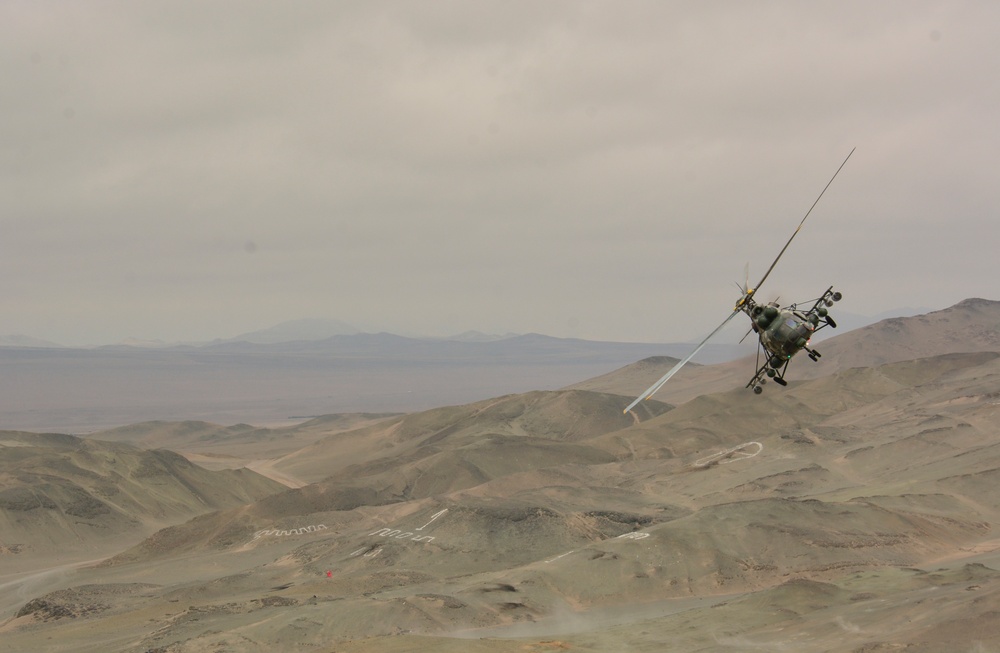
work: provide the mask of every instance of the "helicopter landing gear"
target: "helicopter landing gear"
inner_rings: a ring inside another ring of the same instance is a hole
[[[762,368],[751,382],[746,386],[752,388],[753,392],[758,395],[762,393],[763,389],[763,385],[768,381],[762,377],[766,376],[771,379],[777,384],[783,386],[787,386],[787,382],[778,374],[776,370],[769,368]]]
[[[762,386],[766,384],[768,379],[772,380],[779,385],[786,386],[787,382],[784,380],[783,375],[788,365],[788,358],[783,358],[777,355],[770,355],[762,365],[757,358],[759,366],[756,373],[752,379],[747,383],[746,387],[752,389],[755,394],[761,394],[763,390]]]

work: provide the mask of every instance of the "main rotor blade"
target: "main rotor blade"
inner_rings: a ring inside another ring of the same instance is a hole
[[[664,385],[667,381],[699,352],[712,337],[716,335],[740,310],[736,307],[731,314],[714,330],[685,358],[676,364],[662,377],[631,403],[628,407],[624,409],[623,413],[627,413],[644,399],[648,399]]]
[[[760,288],[790,244],[799,231],[810,214],[846,163],[856,148],[852,148],[851,151],[837,170],[806,213],[802,220],[778,255],[766,272],[761,280],[750,292],[754,292]]]

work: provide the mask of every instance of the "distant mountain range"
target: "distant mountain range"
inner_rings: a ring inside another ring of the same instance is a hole
[[[297,320],[287,321],[265,329],[244,333],[232,338],[225,339],[225,341],[241,341],[258,344],[269,344],[283,342],[310,340],[320,340],[339,335],[349,335],[360,333],[361,329],[340,320],[317,318],[306,318]]]
[[[0,428],[83,433],[147,420],[201,420],[223,423],[247,422],[259,425],[282,424],[293,418],[345,412],[410,412],[444,405],[464,403],[517,392],[556,389],[653,355],[682,356],[690,350],[690,344],[628,343],[598,342],[528,334],[496,340],[440,340],[411,338],[385,333],[361,333],[311,340],[257,344],[238,340],[199,346],[179,345],[154,348],[117,345],[92,349],[12,347],[0,348],[0,363],[9,373],[0,376]],[[753,345],[717,344],[703,350],[697,360],[706,363],[735,359],[753,351]]]
[[[132,343],[87,349],[24,345],[0,347],[0,363],[8,373],[0,376],[0,428],[84,433],[147,420],[202,420],[226,424],[245,422],[263,426],[287,424],[290,420],[324,414],[362,412],[410,412],[533,390],[554,390],[607,374],[630,363],[655,356],[665,361],[689,354],[691,343],[631,343],[591,341],[534,334],[491,336],[475,332],[449,339],[411,338],[388,333],[337,334],[321,339],[284,340],[293,335],[320,335],[342,323],[296,321],[257,333],[256,343],[240,338],[195,345]],[[721,337],[700,352],[694,363],[713,364],[750,357],[756,349],[751,340],[740,345]],[[853,317],[838,312],[839,334],[849,330]],[[659,375],[636,377],[644,387]],[[684,372],[691,375],[698,365]]]
[[[64,346],[50,341],[49,341],[18,334],[12,334],[8,335],[0,335],[0,347],[26,347],[49,348],[60,348]]]
[[[339,336],[381,334],[380,330],[369,327],[361,328],[340,320],[325,318],[304,318],[280,323],[268,328],[244,333],[228,338],[219,338],[206,342],[173,342],[135,338],[129,338],[122,341],[96,347],[124,347],[158,349],[174,347],[201,347],[232,343],[244,343],[266,345],[286,343],[323,341]],[[873,316],[860,315],[837,310],[837,319],[842,331],[859,328],[888,318],[913,316],[929,312],[934,309],[905,307],[883,312]],[[492,334],[472,330],[446,337],[408,337],[413,340],[475,342],[488,342],[511,339],[523,334],[510,333]],[[65,345],[21,334],[0,335],[0,347],[53,348],[69,348]],[[706,360],[713,360],[718,357],[709,356]],[[75,347],[89,349],[94,347]]]

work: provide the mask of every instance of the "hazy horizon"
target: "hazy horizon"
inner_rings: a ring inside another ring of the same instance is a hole
[[[0,65],[4,74],[0,189],[5,197],[0,334],[23,334],[68,345],[126,340],[207,341],[310,316],[339,319],[397,333],[443,336],[473,330],[629,342],[681,341],[706,333],[727,316],[748,261],[751,285],[761,276],[849,151],[857,149],[760,292],[767,299],[805,301],[833,285],[845,295],[842,310],[868,316],[896,306],[949,306],[969,297],[995,297],[999,78],[993,73],[1000,5],[986,2],[793,3],[499,2],[237,3],[214,0],[197,4],[140,2],[4,3],[0,8]]]
[[[326,338],[330,335],[315,335],[327,325],[336,325],[344,328],[335,335],[370,334],[386,333],[413,339],[459,339],[463,337],[479,335],[487,339],[501,339],[533,334],[557,338],[574,336],[556,336],[538,331],[529,331],[518,333],[486,329],[471,329],[460,332],[422,333],[390,330],[371,325],[356,325],[342,320],[308,317],[285,321],[260,328],[229,335],[220,335],[202,340],[156,339],[130,336],[117,341],[99,342],[58,342],[41,339],[31,334],[0,334],[0,346],[19,346],[14,340],[22,338],[68,348],[87,348],[121,344],[201,345],[239,340],[247,336],[269,332],[277,334],[293,334],[288,337],[273,339],[268,342],[289,342],[295,340],[316,340]],[[910,316],[942,309],[948,307],[898,307],[873,315],[861,315],[847,311],[836,311],[842,322],[841,332],[891,317]],[[735,334],[741,335],[746,325],[741,321],[727,326],[712,342],[719,345],[732,345],[737,342],[731,336]],[[674,340],[656,339],[647,341],[631,340],[616,340],[607,342],[638,343],[698,343],[705,334],[692,334],[685,338]],[[303,325],[315,328],[315,333],[302,332]],[[837,334],[833,330],[820,335],[826,338]],[[30,343],[23,346],[35,346]]]

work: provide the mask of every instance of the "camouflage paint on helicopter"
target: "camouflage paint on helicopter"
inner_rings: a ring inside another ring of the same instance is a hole
[[[811,338],[818,331],[828,326],[836,329],[836,324],[826,308],[842,298],[841,293],[833,291],[831,286],[807,311],[800,310],[796,304],[782,309],[775,301],[763,306],[747,303],[751,305],[746,311],[751,318],[751,330],[757,333],[759,339],[757,372],[748,384],[758,395],[762,390],[765,376],[784,386],[784,373],[790,359],[799,351],[806,350],[813,361],[817,361],[820,355],[816,350],[809,348]],[[759,365],[761,349],[769,354],[764,365]]]

